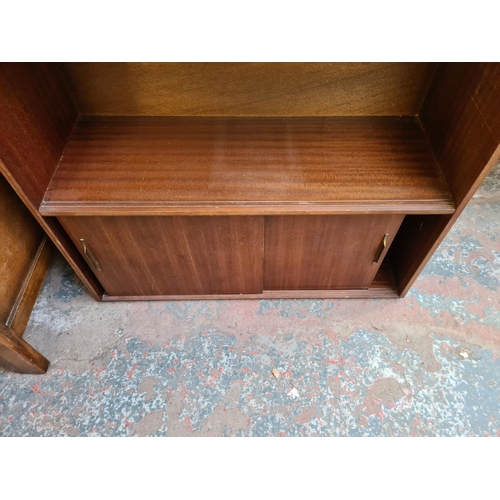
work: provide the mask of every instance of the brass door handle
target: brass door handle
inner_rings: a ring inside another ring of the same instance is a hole
[[[98,271],[102,272],[102,269],[98,261],[90,250],[84,239],[80,239],[81,242],[83,247],[83,251],[85,255],[88,259],[92,266]]]
[[[385,234],[372,262],[372,266],[378,263],[382,254],[385,249],[387,245],[387,241],[389,236],[389,234]]]

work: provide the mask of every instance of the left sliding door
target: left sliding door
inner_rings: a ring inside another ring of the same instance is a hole
[[[253,216],[66,216],[58,218],[64,228],[93,270],[109,296],[150,296],[232,294],[253,294],[262,292],[263,280],[263,262],[264,224],[263,217]]]

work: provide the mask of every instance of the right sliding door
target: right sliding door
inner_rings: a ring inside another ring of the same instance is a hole
[[[264,290],[315,290],[368,288],[373,280],[382,261],[405,215],[377,215],[331,215],[269,216],[265,218],[264,271]]]

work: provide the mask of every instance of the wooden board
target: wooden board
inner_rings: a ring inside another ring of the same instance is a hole
[[[131,296],[260,293],[262,288],[263,234],[263,218],[257,217],[60,217],[59,220],[77,246],[83,250],[81,239],[85,240],[89,250],[103,271],[98,270],[90,255],[85,255],[108,295]]]
[[[10,174],[22,188],[26,197],[32,205],[38,207],[56,167],[76,119],[77,115],[63,82],[54,64],[0,63],[0,159],[8,168]]]
[[[102,288],[67,236],[58,224],[55,218],[45,218],[40,215],[38,208],[57,165],[77,117],[77,112],[66,89],[55,63],[0,63],[0,170],[16,193],[80,278],[94,298],[100,299],[102,295]]]
[[[41,241],[36,254],[31,264],[31,266],[25,278],[9,316],[6,322],[6,326],[10,327],[15,333],[21,336],[23,335],[29,320],[30,316],[47,273],[49,269],[53,254],[54,247],[49,238],[45,234]]]
[[[500,63],[449,63],[443,65],[438,74],[420,114],[420,119],[457,206],[461,204],[470,192],[477,179],[500,143]]]
[[[369,288],[403,219],[403,215],[359,215],[343,216],[287,216],[265,217],[264,290],[291,290],[352,289]],[[377,264],[372,263],[381,245],[385,234],[388,234],[387,245],[377,260]]]
[[[48,360],[18,335],[9,328],[0,323],[0,365],[8,370],[29,374],[42,374],[47,371],[49,364]]]
[[[346,299],[367,299],[371,298],[380,299],[394,299],[399,297],[396,287],[392,267],[388,259],[384,259],[373,281],[368,289],[332,290],[279,290],[269,291],[264,290],[259,294],[236,294],[214,295],[194,295],[188,296],[184,295],[150,296],[111,296],[104,294],[102,300],[107,302],[118,301],[168,300],[241,300],[264,299]]]
[[[500,63],[445,63],[439,69],[422,108],[420,119],[455,201],[457,209],[452,215],[416,216],[406,218],[390,252],[400,294],[405,295],[455,222],[500,156]]]
[[[41,214],[61,215],[238,214],[387,212],[398,213],[452,213],[455,207],[428,143],[416,118],[191,118],[114,118],[80,120],[74,130],[40,208]]]
[[[417,115],[437,65],[433,63],[65,63],[59,65],[80,113],[87,115],[218,116],[395,116]]]
[[[0,175],[0,322],[6,324],[9,317],[15,305],[21,290],[35,258],[44,235],[43,231],[2,175]],[[21,332],[16,330],[17,334]]]

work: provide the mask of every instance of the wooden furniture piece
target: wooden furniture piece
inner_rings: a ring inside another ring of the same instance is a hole
[[[500,63],[245,63],[181,64],[68,63],[62,64],[1,64],[0,164],[3,174],[97,300],[128,300],[217,298],[382,298],[403,297],[500,155]]]
[[[53,246],[41,228],[4,178],[0,174],[0,336],[0,366],[12,370],[27,373],[44,373],[48,366],[48,361],[25,341],[22,337],[38,294],[50,264]]]

